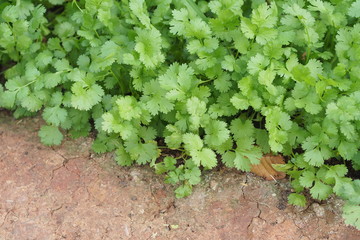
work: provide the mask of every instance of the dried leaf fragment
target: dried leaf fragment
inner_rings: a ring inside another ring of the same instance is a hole
[[[284,172],[280,172],[276,170],[272,167],[272,164],[285,164],[284,159],[281,155],[274,156],[269,154],[266,155],[265,155],[260,159],[260,163],[256,165],[252,165],[251,170],[251,172],[261,177],[263,177],[267,180],[281,179],[285,178],[286,174]]]

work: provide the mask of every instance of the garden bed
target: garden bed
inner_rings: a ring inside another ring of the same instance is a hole
[[[40,118],[16,120],[3,111],[0,116],[0,201],[0,239],[12,240],[25,239],[47,240],[72,239],[185,239],[242,239],[247,240],[254,239],[282,240],[297,239],[340,239],[354,240],[360,238],[360,232],[351,227],[344,226],[341,216],[341,200],[334,198],[320,202],[311,202],[304,208],[295,207],[287,204],[287,196],[290,191],[287,180],[267,181],[253,175],[226,169],[205,173],[204,181],[195,187],[192,195],[183,199],[175,199],[172,186],[163,183],[162,176],[157,175],[148,167],[135,167],[124,168],[116,165],[111,154],[98,156],[92,153],[90,149],[92,138],[82,138],[75,140],[65,140],[59,147],[45,147],[39,141],[37,133],[42,123]]]

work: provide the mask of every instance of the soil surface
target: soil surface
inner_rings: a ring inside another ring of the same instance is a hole
[[[82,138],[75,140],[66,140],[61,146],[52,148],[43,146],[36,135],[43,121],[38,118],[15,120],[6,113],[0,113],[0,240],[44,240],[79,239],[83,240],[158,239],[251,240],[317,240],[328,239],[355,240],[360,239],[360,232],[353,227],[345,226],[341,217],[342,200],[335,198],[322,202],[311,202],[306,208],[297,208],[287,204],[286,199],[291,190],[287,180],[267,181],[253,175],[230,170],[222,170],[205,173],[203,182],[194,188],[194,194],[184,199],[174,199],[173,187],[163,183],[163,176],[155,175],[149,167],[137,167],[123,168],[115,165],[111,154],[97,156],[90,151],[91,138]]]

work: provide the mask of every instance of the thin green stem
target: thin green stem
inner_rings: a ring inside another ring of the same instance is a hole
[[[310,41],[310,37],[309,32],[307,27],[305,25],[305,29],[304,29],[307,36],[307,42],[308,40],[307,44],[308,44],[306,52],[306,62],[305,60],[306,64],[307,64],[310,59],[311,51]]]
[[[83,11],[78,4],[76,0],[72,0],[74,1],[72,3],[76,5],[76,6],[82,14],[83,12]]]
[[[200,81],[199,85],[202,84],[209,82],[214,81],[213,79],[208,79],[210,80]]]
[[[193,0],[185,0],[184,3],[188,9],[192,9],[202,20],[206,22],[208,21],[206,16],[202,13],[200,9],[195,3]]]
[[[110,71],[113,76],[117,81],[119,84],[122,94],[123,96],[125,93],[126,89],[124,83],[121,81],[120,80],[113,71],[111,68]]]

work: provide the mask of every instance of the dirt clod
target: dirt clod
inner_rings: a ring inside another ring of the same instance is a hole
[[[325,216],[325,211],[324,207],[323,207],[317,203],[313,203],[312,206],[313,211],[314,211],[316,216],[320,218],[326,217]]]

